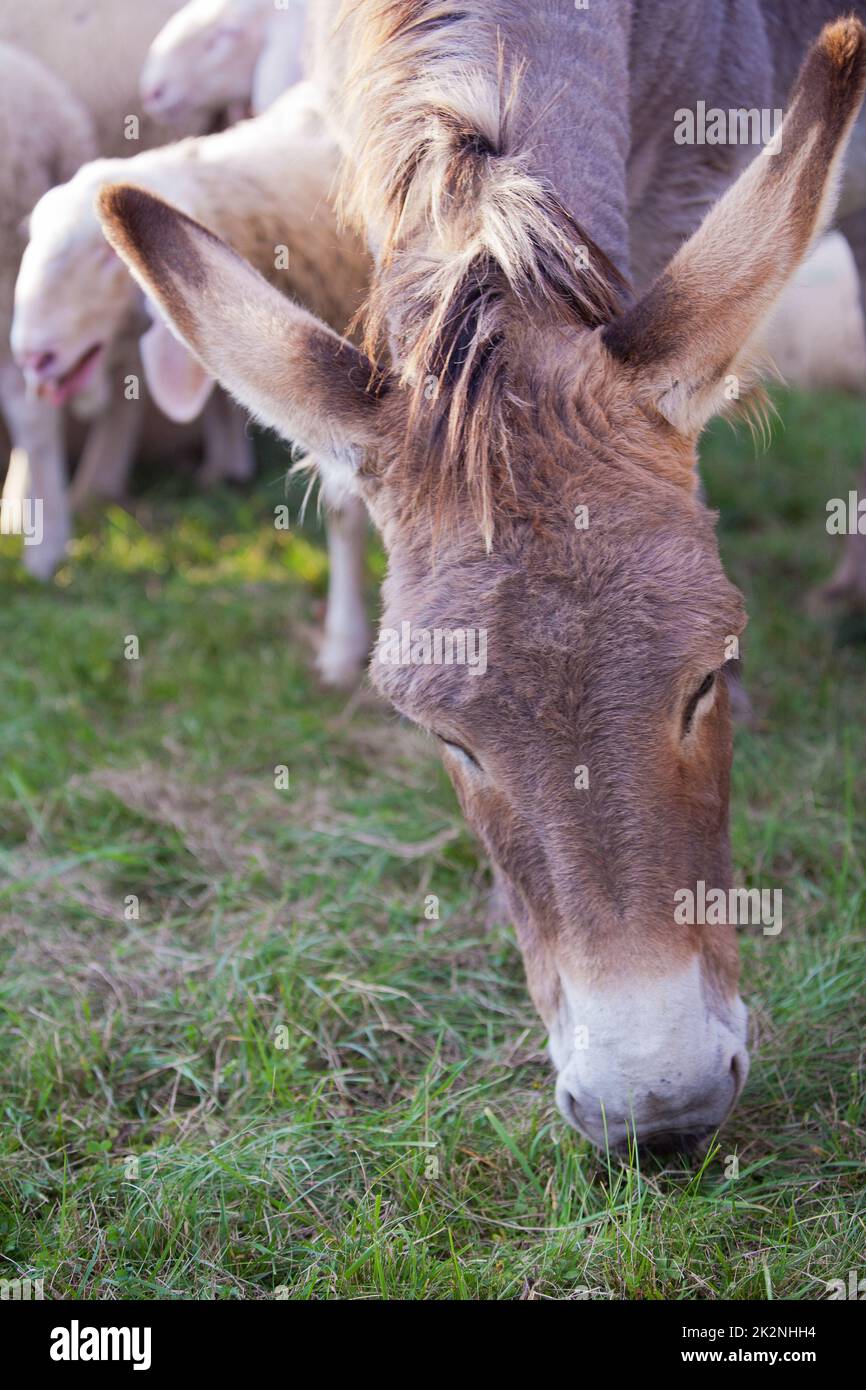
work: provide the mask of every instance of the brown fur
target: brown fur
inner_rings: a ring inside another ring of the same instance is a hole
[[[469,749],[485,769],[485,787],[449,759],[461,803],[507,882],[534,994],[556,998],[556,962],[581,960],[582,966],[600,972],[633,955],[651,975],[701,948],[710,975],[726,994],[737,979],[732,935],[671,928],[670,907],[677,884],[729,881],[726,840],[730,722],[724,695],[703,722],[698,742],[679,739],[681,707],[707,671],[723,665],[725,639],[744,627],[742,600],[720,570],[711,518],[684,484],[690,473],[680,443],[668,468],[646,469],[646,457],[658,457],[672,434],[663,421],[650,422],[610,373],[598,340],[588,345],[578,376],[543,386],[515,444],[516,489],[500,512],[495,564],[485,559],[469,518],[438,540],[432,584],[429,540],[433,515],[406,516],[402,486],[390,484],[372,505],[392,540],[383,625],[422,627],[476,625],[490,631],[487,677],[423,667],[371,667],[380,691],[412,720]],[[569,769],[582,761],[592,765],[589,793],[575,793]],[[589,505],[589,530],[574,529],[576,504]]]
[[[409,432],[419,431],[437,457],[436,491],[443,506],[469,504],[490,547],[496,502],[507,490],[511,474],[512,410],[517,400],[507,364],[520,350],[526,320],[595,326],[611,319],[624,286],[610,260],[592,243],[545,182],[532,174],[530,148],[513,134],[515,108],[520,101],[520,65],[511,66],[477,8],[431,0],[390,0],[368,6],[349,0],[343,19],[357,56],[348,84],[347,113],[358,137],[347,166],[343,199],[358,223],[372,225],[381,263],[366,308],[366,349],[375,356],[388,337],[396,345],[403,381],[410,386]]]

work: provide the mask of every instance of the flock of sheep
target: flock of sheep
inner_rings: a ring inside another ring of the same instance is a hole
[[[38,7],[0,0],[0,124],[6,180],[0,207],[0,406],[11,446],[3,499],[41,499],[42,541],[24,548],[23,561],[34,576],[49,579],[64,554],[71,532],[71,513],[87,499],[123,497],[136,456],[150,454],[166,465],[194,445],[202,449],[201,480],[248,479],[255,468],[245,418],[158,318],[102,235],[93,202],[104,183],[132,182],[162,195],[226,239],[276,286],[342,332],[361,302],[370,269],[365,248],[338,221],[332,200],[339,157],[317,87],[304,79],[304,0],[157,0],[144,6],[112,0],[41,0]],[[784,299],[770,331],[769,353],[782,375],[797,385],[864,390],[866,362],[857,280],[846,242],[837,235],[821,244]],[[325,678],[345,682],[357,674],[368,645],[357,585],[364,530],[363,517],[337,508],[329,536],[335,581],[343,591],[332,595],[322,665]]]

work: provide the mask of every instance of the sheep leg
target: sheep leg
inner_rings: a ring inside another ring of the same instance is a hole
[[[329,572],[327,606],[324,635],[317,662],[320,675],[326,684],[342,687],[352,686],[359,681],[369,650],[370,633],[363,601],[365,566],[364,555],[367,527],[365,507],[359,498],[348,496],[330,501],[325,493]]]
[[[198,480],[203,486],[210,486],[219,481],[248,482],[254,477],[256,465],[253,443],[247,431],[247,416],[223,391],[216,389],[209,399],[202,414],[203,448],[203,463],[199,471]]]
[[[28,393],[24,381],[16,367],[10,363],[0,367],[0,403],[14,450],[4,488],[3,500],[19,503],[32,499],[36,517],[41,519],[32,542],[26,537],[22,557],[25,569],[37,579],[49,580],[63,557],[71,532],[63,419],[60,411]]]
[[[77,510],[90,500],[119,501],[126,496],[139,441],[143,417],[143,402],[139,399],[126,399],[122,392],[114,391],[108,407],[92,421],[70,491],[73,510]]]
[[[842,555],[832,576],[812,597],[812,606],[819,611],[826,608],[859,609],[866,607],[866,535],[854,533],[846,535]],[[861,305],[866,323],[866,209],[840,219],[839,228],[848,241],[856,264],[860,282]],[[857,491],[860,497],[866,497],[866,462]],[[866,382],[862,382],[862,393],[866,398]]]

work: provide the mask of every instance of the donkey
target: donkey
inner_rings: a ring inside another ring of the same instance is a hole
[[[371,662],[372,681],[397,709],[436,737],[465,814],[489,852],[514,922],[531,994],[548,1031],[562,1116],[598,1145],[694,1146],[722,1124],[744,1086],[749,1061],[734,928],[679,922],[674,897],[701,881],[727,891],[731,875],[728,823],[731,730],[726,658],[746,623],[742,599],[721,568],[713,521],[696,488],[696,444],[704,423],[725,404],[727,378],[752,379],[751,340],[833,210],[841,157],[866,84],[866,32],[855,18],[828,25],[809,52],[793,91],[779,142],[753,160],[644,294],[630,303],[622,269],[582,226],[557,186],[556,140],[527,64],[524,20],[491,28],[487,4],[380,0],[352,10],[332,55],[351,54],[355,72],[336,93],[358,140],[347,172],[350,202],[362,209],[379,259],[367,316],[371,342],[387,335],[391,365],[356,347],[283,298],[211,232],[146,191],[124,184],[103,189],[99,205],[106,236],[194,354],[254,415],[313,453],[331,486],[362,496],[389,554],[381,631],[478,629],[486,634],[487,668],[399,660],[382,644]]]

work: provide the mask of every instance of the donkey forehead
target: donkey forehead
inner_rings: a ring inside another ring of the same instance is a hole
[[[672,638],[681,635],[685,645],[721,624],[726,632],[743,626],[743,599],[722,568],[714,530],[715,515],[672,488],[629,496],[605,494],[578,480],[560,495],[550,494],[522,514],[504,515],[489,555],[471,522],[449,536],[438,536],[423,518],[407,533],[392,532],[384,595],[386,616],[431,624],[438,620],[462,623],[488,621],[528,648],[581,638],[581,645],[602,639],[606,622],[630,615],[656,635],[670,624]]]
[[[512,714],[520,703],[536,715],[544,704],[595,702],[614,678],[621,682],[630,671],[644,697],[665,699],[680,671],[713,669],[725,660],[727,639],[743,630],[743,599],[722,571],[709,515],[692,505],[688,526],[659,528],[645,517],[630,525],[601,508],[585,531],[566,521],[537,533],[528,526],[500,551],[485,557],[467,543],[432,553],[416,546],[408,553],[393,551],[382,622],[383,632],[404,631],[408,643],[424,633],[473,633],[475,658],[483,642],[484,671],[469,661],[373,663],[373,681],[399,708],[419,719],[439,711],[492,712],[500,701]]]

